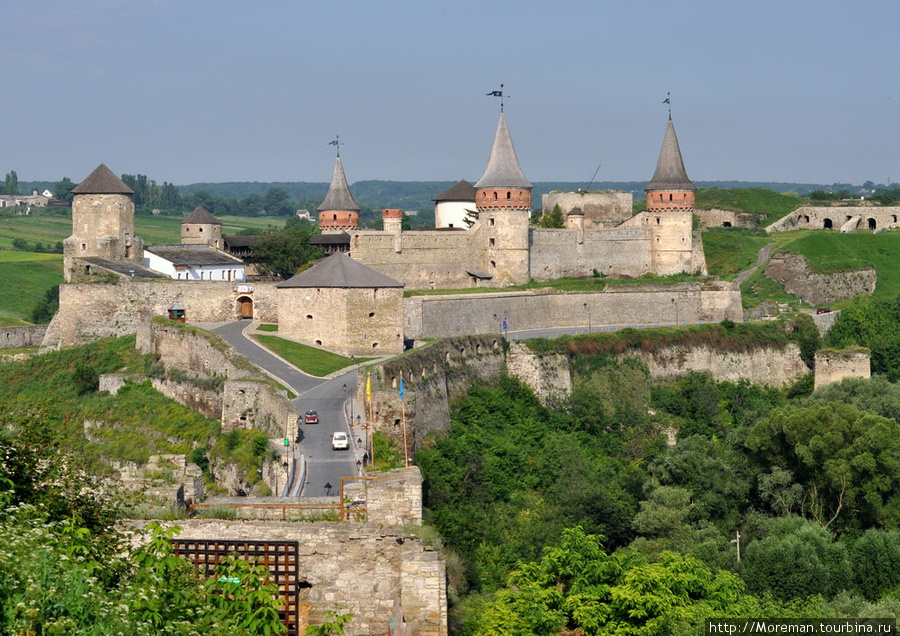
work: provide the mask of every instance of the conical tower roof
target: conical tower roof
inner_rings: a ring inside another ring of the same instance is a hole
[[[484,173],[480,180],[475,184],[475,188],[513,188],[530,189],[534,186],[525,176],[520,166],[512,140],[508,130],[505,115],[501,109],[500,116],[489,160]]]
[[[130,188],[104,164],[101,164],[77,186],[72,191],[73,194],[118,194],[133,195],[134,191]]]
[[[355,212],[360,211],[360,207],[356,203],[349,189],[340,157],[338,156],[335,163],[333,175],[328,192],[323,202],[316,210],[320,212],[338,211]]]
[[[645,192],[677,190],[695,191],[696,187],[687,176],[674,127],[670,116],[666,130],[655,173],[645,188]]]
[[[216,225],[221,225],[221,222],[200,204],[182,221],[182,224],[193,224]]]

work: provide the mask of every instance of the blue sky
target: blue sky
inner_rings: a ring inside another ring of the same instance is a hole
[[[551,1],[257,0],[3,0],[4,35],[0,38],[3,140],[0,173],[16,170],[20,181],[82,179],[102,161],[117,173],[140,173],[179,185],[207,181],[329,181],[335,154],[327,142],[340,134],[347,180],[477,180],[486,164],[499,109],[498,100],[484,94],[505,84],[507,120],[525,175],[533,181],[588,181],[601,163],[598,180],[650,180],[666,126],[665,94],[671,92],[673,117],[689,176],[696,181],[727,180],[831,183],[900,180],[900,92],[896,78],[900,47],[900,4],[895,0],[864,0],[854,4],[825,0],[709,0]]]

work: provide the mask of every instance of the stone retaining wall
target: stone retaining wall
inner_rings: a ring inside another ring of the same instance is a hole
[[[295,541],[299,544],[298,579],[301,583],[299,605],[303,622],[297,631],[302,634],[308,624],[322,624],[329,610],[353,613],[353,618],[346,626],[346,636],[370,636],[386,634],[395,603],[399,599],[404,617],[413,634],[420,636],[443,636],[448,633],[445,562],[441,553],[424,544],[414,535],[399,528],[384,528],[369,524],[346,522],[290,523],[271,521],[189,519],[163,524],[180,526],[182,530],[177,539],[260,541]],[[141,532],[148,522],[134,522],[134,528]]]
[[[47,325],[28,325],[24,326],[6,327],[0,328],[0,349],[38,347],[41,343],[47,330]]]

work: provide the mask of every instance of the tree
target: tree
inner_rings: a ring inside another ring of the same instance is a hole
[[[57,285],[47,290],[42,298],[34,308],[31,315],[31,321],[36,324],[48,324],[59,309],[59,286]]]
[[[745,443],[763,467],[775,467],[792,473],[795,481],[802,486],[804,498],[802,512],[806,517],[835,532],[876,527],[896,527],[900,520],[900,463],[896,459],[900,454],[900,423],[841,403],[815,404],[806,407],[788,406],[776,410],[750,428]]]
[[[298,268],[312,260],[321,256],[321,251],[316,247],[309,244],[309,239],[313,232],[310,224],[303,224],[307,226],[293,225],[282,230],[271,230],[262,235],[253,245],[254,258],[260,271],[265,274],[278,276],[285,279],[290,278],[297,272]]]
[[[53,192],[55,198],[61,201],[71,204],[73,197],[72,191],[76,186],[69,177],[64,177],[63,179],[55,184]]]
[[[559,546],[545,549],[543,556],[536,562],[522,564],[510,575],[507,586],[476,612],[472,633],[478,636],[555,636],[562,633],[590,635],[615,634],[623,636],[649,636],[694,633],[707,617],[737,616],[750,602],[743,595],[743,584],[734,574],[721,571],[714,573],[699,560],[667,552],[662,554],[657,562],[649,563],[634,552],[624,550],[609,555],[602,549],[600,537],[586,534],[579,527],[564,530]]]
[[[559,204],[555,204],[550,213],[546,214],[541,217],[541,227],[548,228],[565,228],[565,219],[560,208]]]
[[[18,195],[18,180],[16,172],[13,170],[6,174],[5,181],[5,186],[4,190],[5,194],[12,195]]]

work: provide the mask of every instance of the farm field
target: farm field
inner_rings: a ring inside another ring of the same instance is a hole
[[[15,251],[3,249],[0,253],[0,262],[4,275],[0,280],[0,325],[5,326],[21,324],[29,320],[33,309],[44,296],[47,290],[63,282],[63,258],[61,254],[50,254]]]

